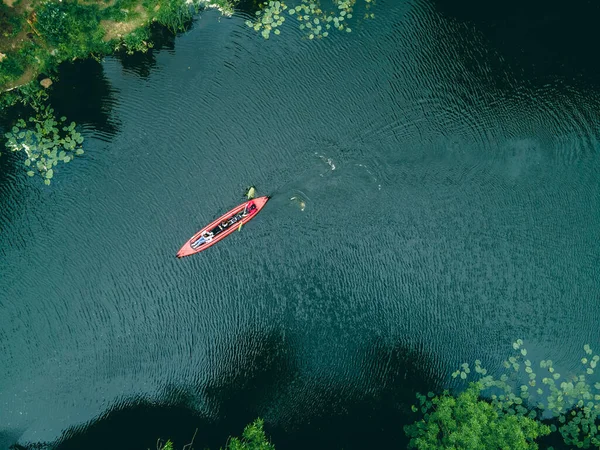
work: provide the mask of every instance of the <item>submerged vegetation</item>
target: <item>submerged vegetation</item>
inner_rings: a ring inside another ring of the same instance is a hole
[[[475,436],[490,417],[490,407],[500,418],[513,417],[519,420],[504,424],[509,426],[523,438],[518,446],[507,445],[507,448],[537,448],[533,442],[536,437],[549,434],[549,440],[555,435],[567,445],[579,448],[600,448],[600,428],[598,422],[600,411],[600,383],[591,384],[587,377],[593,375],[600,358],[588,345],[584,346],[585,356],[581,359],[582,367],[581,373],[563,376],[555,370],[552,360],[539,361],[539,368],[545,372],[539,376],[533,362],[527,358],[527,349],[523,347],[523,341],[519,339],[513,345],[516,354],[503,363],[505,371],[499,378],[489,375],[478,359],[473,366],[478,378],[467,388],[468,396],[463,398],[464,393],[458,396],[459,401],[451,405],[449,393],[445,392],[439,397],[430,392],[427,396],[417,395],[419,407],[413,406],[413,411],[422,415],[422,419],[404,429],[411,438],[411,447],[420,449],[439,448],[453,448],[444,446],[444,439],[456,439],[464,434],[464,425],[459,425],[458,417],[472,418],[471,437]],[[466,381],[474,376],[469,364],[465,363],[452,376]],[[485,433],[493,434],[498,443],[502,442],[499,427],[484,426]],[[549,427],[532,427],[531,422],[523,419],[529,419],[538,423],[548,422]],[[482,407],[486,410],[487,414],[481,414]],[[489,405],[483,407],[480,402]],[[475,393],[479,400],[474,400]]]
[[[335,30],[347,32],[352,32],[351,24],[357,0],[330,0],[325,4],[319,0],[311,0],[291,1],[289,6],[285,1],[271,0],[261,4],[254,21],[246,21],[247,25],[260,33],[267,40],[272,32],[277,35],[281,33],[279,28],[286,20],[286,15],[297,22],[299,27],[308,39],[318,39],[327,37],[331,31]],[[370,10],[373,0],[358,0],[364,4],[365,11],[363,16],[366,20],[375,16]]]

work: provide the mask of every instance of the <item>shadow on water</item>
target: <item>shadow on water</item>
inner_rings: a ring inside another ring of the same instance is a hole
[[[10,430],[5,430],[0,433],[0,448],[5,449],[9,448],[13,449],[17,449],[20,447],[9,447],[18,440],[21,432]]]
[[[137,74],[140,78],[145,78],[149,77],[152,71],[156,66],[156,52],[160,50],[175,50],[175,40],[177,36],[162,26],[153,23],[150,29],[150,41],[154,44],[153,48],[144,53],[136,52],[130,55],[125,52],[120,52],[115,55],[120,62],[125,70]]]
[[[280,331],[263,333],[248,333],[229,343],[215,349],[217,366],[213,372],[213,379],[207,386],[184,388],[172,386],[161,394],[162,402],[133,399],[117,406],[92,423],[65,431],[59,443],[51,447],[57,450],[97,450],[109,448],[113,450],[144,450],[156,448],[157,439],[172,439],[178,449],[189,442],[198,428],[193,448],[221,448],[230,435],[240,435],[244,426],[260,416],[266,419],[265,430],[278,450],[295,449],[358,449],[384,447],[406,448],[403,426],[414,421],[410,408],[415,399],[415,393],[437,389],[433,380],[439,377],[431,370],[432,362],[422,351],[408,348],[402,343],[390,344],[376,338],[358,355],[362,370],[360,380],[354,385],[329,386],[327,382],[311,387],[310,401],[301,400],[295,405],[288,389],[301,383],[291,347]],[[292,417],[279,423],[269,423],[270,408],[287,409],[285,417]],[[211,418],[197,411],[199,402],[209,406]],[[43,443],[26,447],[16,446],[16,450],[30,450],[47,447]],[[316,409],[314,398],[319,405]]]
[[[96,130],[111,136],[117,133],[119,126],[112,113],[113,106],[116,102],[116,95],[110,83],[104,74],[102,65],[93,59],[62,64],[59,68],[59,81],[54,84],[50,92],[50,103],[58,115],[64,115],[69,120],[75,120],[80,125],[88,125]]]
[[[92,423],[66,430],[54,450],[106,450],[144,450],[156,448],[157,439],[171,439],[178,449],[191,441],[194,431],[198,429],[194,445],[196,449],[210,448],[215,449],[223,447],[229,435],[240,435],[244,427],[261,414],[261,406],[268,402],[274,385],[285,382],[293,371],[289,356],[290,350],[282,334],[278,332],[256,332],[242,335],[228,345],[217,347],[213,356],[217,366],[214,371],[214,379],[206,386],[183,388],[170,385],[159,397],[165,400],[158,402],[152,402],[145,399],[132,399],[115,407]],[[216,410],[211,414],[216,420],[198,412],[198,403],[210,404],[208,408]],[[36,444],[25,447],[14,447],[19,450],[25,449],[46,448]]]
[[[87,124],[99,131],[111,136],[116,134],[120,125],[115,119],[112,112],[113,106],[117,101],[118,94],[112,87],[104,73],[102,64],[92,59],[62,64],[59,69],[59,81],[55,83],[51,91],[51,103],[59,115],[64,115],[69,119],[73,118],[81,125]],[[174,50],[176,36],[165,28],[154,24],[151,28],[151,40],[154,44],[154,48],[145,53],[137,52],[131,55],[124,52],[117,53],[116,57],[122,65],[124,70],[131,72],[142,78],[147,78],[156,66],[156,52],[163,49]]]
[[[214,350],[213,358],[217,363],[213,380],[201,390],[200,394],[219,418],[226,423],[228,429],[241,429],[257,417],[262,415],[266,407],[274,399],[276,387],[285,386],[291,382],[296,371],[292,349],[281,330],[273,330],[266,333],[248,333],[241,335],[234,341]]]
[[[261,3],[264,3],[260,0],[240,0],[236,5],[236,14],[240,14],[249,16],[254,17],[256,13],[259,9]]]
[[[600,67],[597,56],[597,39],[596,32],[597,24],[600,19],[600,3],[583,0],[577,0],[573,2],[550,2],[539,0],[524,2],[517,0],[509,0],[501,2],[482,2],[475,0],[468,0],[460,2],[449,0],[433,0],[437,7],[443,14],[475,26],[504,58],[524,72],[527,77],[545,80],[555,77],[563,77],[569,79],[583,77],[583,81],[600,85],[598,74]]]
[[[211,423],[183,403],[183,407],[160,404],[154,404],[143,400],[134,402],[109,412],[90,425],[72,429],[65,433],[55,450],[73,450],[86,449],[90,450],[111,449],[155,449],[158,439],[171,439],[179,448],[191,441],[195,430],[199,429],[195,442],[202,444],[209,444],[214,448],[218,448],[220,435],[219,430],[213,427]],[[196,448],[204,448],[200,444]]]
[[[273,429],[271,433],[272,439],[278,449],[352,449],[381,448],[405,448],[408,442],[404,433],[403,426],[414,422],[415,417],[410,408],[415,402],[415,392],[426,392],[436,389],[435,379],[441,379],[432,369],[432,362],[429,356],[420,350],[411,349],[402,343],[389,344],[380,339],[374,339],[364,350],[365,354],[360,355],[362,369],[361,380],[353,386],[346,384],[334,387],[321,384],[310,397],[316,397],[321,408],[316,408],[312,405],[297,405],[296,411],[308,410],[311,418]],[[320,414],[315,413],[315,409],[320,409]]]

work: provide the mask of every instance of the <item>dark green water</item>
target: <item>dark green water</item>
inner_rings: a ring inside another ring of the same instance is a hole
[[[0,444],[55,441],[64,433],[76,437],[61,448],[148,448],[158,436],[186,439],[200,426],[200,443],[216,447],[256,416],[263,416],[278,448],[366,448],[398,441],[415,390],[452,385],[450,375],[459,363],[479,358],[493,370],[508,355],[513,339],[524,338],[533,358],[551,357],[564,372],[576,368],[585,343],[600,345],[597,322],[600,311],[600,189],[599,96],[584,67],[572,76],[560,69],[535,71],[536,60],[521,59],[492,40],[474,18],[455,17],[437,3],[380,1],[376,20],[354,27],[353,33],[317,42],[302,40],[292,25],[267,42],[244,25],[244,16],[219,20],[217,13],[204,13],[191,30],[147,56],[66,67],[55,94],[57,108],[82,125],[86,139],[86,156],[58,170],[51,188],[25,176],[10,155],[2,162],[0,230]],[[251,183],[274,198],[253,222],[205,253],[178,261],[173,255],[196,230],[241,201],[242,188]],[[304,199],[304,212],[291,197]],[[88,422],[95,426],[79,436]]]

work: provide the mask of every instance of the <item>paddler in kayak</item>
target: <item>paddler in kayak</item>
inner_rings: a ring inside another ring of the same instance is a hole
[[[246,188],[244,196],[246,196],[247,197],[249,201],[246,205],[242,213],[242,217],[244,217],[255,212],[256,210],[256,205],[253,200],[255,198],[256,190],[254,186],[248,186],[250,187]]]
[[[245,191],[244,196],[248,198],[248,200],[255,198],[256,190],[254,186],[248,186]]]
[[[244,217],[248,215],[249,214],[253,214],[256,210],[256,205],[254,201],[252,200],[250,200],[246,205],[243,211],[242,216]]]

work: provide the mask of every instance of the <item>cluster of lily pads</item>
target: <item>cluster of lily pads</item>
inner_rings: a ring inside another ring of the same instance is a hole
[[[27,169],[27,174],[32,177],[37,174],[41,176],[45,184],[49,185],[54,174],[54,169],[59,162],[67,163],[73,160],[75,156],[83,155],[84,151],[81,147],[84,139],[82,135],[76,131],[76,125],[74,121],[67,125],[65,116],[57,119],[52,108],[42,104],[34,117],[29,117],[27,121],[19,119],[9,132],[5,134],[7,141],[5,145],[13,152],[23,152],[26,156],[24,164]]]
[[[527,350],[523,346],[523,341],[519,339],[512,345],[517,354],[502,363],[507,371],[498,378],[486,374],[487,370],[482,367],[480,361],[475,361],[475,372],[481,375],[477,382],[482,390],[490,390],[491,403],[506,414],[526,416],[532,418],[538,417],[545,412],[549,412],[557,420],[557,424],[551,424],[551,431],[559,431],[567,445],[574,445],[580,448],[600,448],[600,382],[591,383],[586,377],[593,375],[600,360],[600,356],[594,353],[588,344],[584,346],[585,357],[580,360],[583,365],[583,373],[564,377],[556,371],[552,360],[541,360],[538,366],[548,372],[541,379],[541,386],[538,382],[538,375],[531,360],[527,358]],[[460,368],[451,375],[455,378],[459,377],[464,380],[472,376],[468,363],[463,363]],[[518,389],[513,388],[524,375],[528,383],[520,385]]]
[[[270,0],[272,1],[262,3],[261,8],[256,13],[256,20],[253,22],[247,19],[246,24],[251,27],[256,31],[260,31],[262,35],[265,39],[268,39],[272,30],[276,34],[280,34],[278,27],[282,25],[285,20],[283,13],[288,7],[283,2]]]
[[[271,0],[261,4],[254,21],[245,21],[248,26],[261,33],[265,40],[269,38],[271,31],[275,34],[280,34],[279,28],[285,20],[283,14],[287,9],[289,16],[294,16],[299,24],[299,28],[304,31],[307,39],[317,39],[327,37],[332,29],[349,32],[353,31],[348,22],[353,16],[353,10],[356,0],[332,0],[333,11],[327,12],[323,10],[320,0],[301,0],[300,4],[289,8],[283,1]],[[374,0],[364,0],[368,7]],[[366,13],[364,18],[371,18],[375,15]]]

